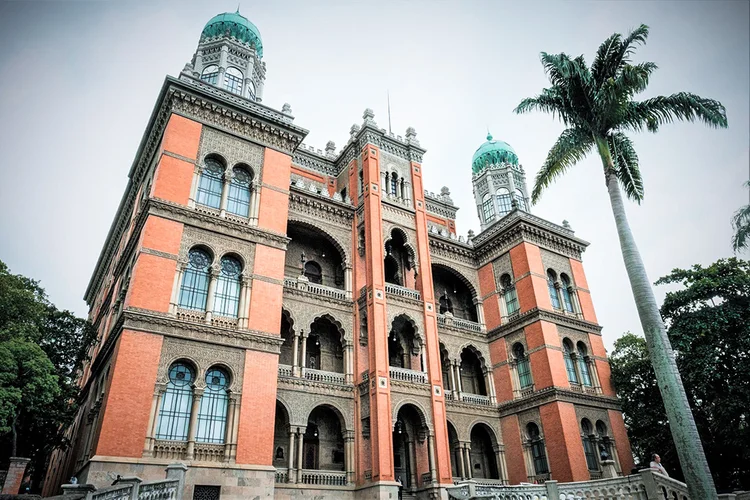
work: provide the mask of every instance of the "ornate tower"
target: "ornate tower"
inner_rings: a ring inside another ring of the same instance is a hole
[[[477,149],[472,158],[472,179],[474,194],[482,231],[515,209],[529,211],[529,200],[526,184],[525,173],[513,148],[503,141],[493,139],[492,135],[488,133],[486,142]]]
[[[187,64],[182,74],[190,76],[253,101],[261,102],[266,69],[263,59],[263,44],[259,31],[255,25],[238,12],[232,13],[223,13],[212,18],[205,26],[201,34],[198,46],[191,62]]]

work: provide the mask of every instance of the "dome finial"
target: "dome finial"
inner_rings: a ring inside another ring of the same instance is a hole
[[[487,133],[486,140],[488,141],[492,141],[493,139],[493,137],[489,130],[489,128],[487,128]]]
[[[237,8],[236,13],[239,14],[240,14],[240,4],[239,2]]]

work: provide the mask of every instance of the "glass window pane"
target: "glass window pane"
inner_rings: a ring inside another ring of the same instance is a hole
[[[568,378],[571,383],[578,384],[578,379],[577,374],[575,369],[575,365],[572,359],[569,347],[564,343],[563,346],[566,369]]]
[[[486,223],[494,218],[495,212],[493,200],[490,195],[486,195],[482,203],[482,208],[484,220]]]
[[[221,260],[221,271],[217,280],[214,301],[214,313],[220,316],[235,318],[238,314],[240,289],[241,288],[240,277],[242,267],[239,261],[232,257],[223,257]]]
[[[555,278],[551,271],[548,274],[548,286],[552,307],[555,309],[561,309],[560,301],[557,292],[555,284]]]
[[[530,366],[528,358],[524,357],[524,358],[518,360],[518,365],[517,365],[519,380],[521,388],[526,388],[532,385],[531,373]]]
[[[206,388],[200,401],[199,410],[197,418],[196,441],[210,443],[225,443],[225,438],[228,402],[228,396],[227,389],[229,385],[228,377],[224,371],[213,367],[206,373]]]
[[[579,347],[578,352],[578,358],[577,360],[581,374],[583,384],[587,386],[592,386],[592,382],[591,378],[588,364],[585,358],[585,353]]]
[[[183,278],[180,290],[179,306],[183,308],[198,310],[205,310],[206,306],[207,296],[209,281],[209,267],[211,262],[211,258],[208,253],[200,249],[192,249],[189,253],[189,262],[184,272]]]
[[[218,66],[214,65],[211,65],[204,68],[200,78],[204,82],[215,85],[218,79],[219,70]]]
[[[251,176],[244,169],[238,168],[233,168],[233,177],[229,187],[227,206],[227,212],[244,217],[249,217],[249,211],[250,192]]]
[[[507,215],[511,211],[512,207],[511,202],[511,198],[509,194],[502,194],[497,196],[499,213],[500,217]]]
[[[159,412],[159,417],[156,434],[156,439],[175,440],[186,440],[188,436],[188,429],[193,398],[193,392],[192,383],[194,379],[194,374],[188,366],[181,363],[176,363],[170,368],[169,381],[162,399],[162,405]]]
[[[223,174],[224,170],[222,165],[216,160],[209,158],[205,160],[205,166],[201,174],[197,194],[197,203],[214,208],[220,208],[223,183]]]

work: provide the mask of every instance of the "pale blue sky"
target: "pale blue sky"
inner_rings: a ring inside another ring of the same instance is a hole
[[[649,43],[635,56],[660,65],[645,96],[688,90],[724,102],[731,128],[717,131],[697,124],[666,125],[658,135],[635,134],[647,191],[643,205],[628,205],[628,214],[652,282],[672,269],[730,256],[730,214],[749,199],[741,184],[748,178],[750,139],[750,10],[748,1],[609,2],[380,2],[244,1],[241,10],[262,32],[267,73],[264,104],[278,108],[290,102],[298,124],[312,131],[305,142],[322,149],[329,139],[343,146],[352,123],[360,123],[364,108],[372,107],[381,126],[387,126],[386,89],[390,90],[394,132],[401,134],[412,125],[425,149],[424,170],[428,190],[448,185],[459,210],[459,234],[479,226],[471,191],[470,160],[488,130],[514,147],[531,181],[563,126],[547,115],[516,116],[511,111],[519,101],[548,85],[537,55],[542,51],[585,55],[590,62],[599,43],[614,31],[625,32],[643,22],[652,27]],[[82,297],[125,186],[128,171],[165,74],[177,75],[194,51],[202,27],[213,14],[237,8],[231,2],[24,2],[0,2],[0,214],[0,256],[14,271],[39,279],[56,305],[86,315]],[[641,331],[624,269],[598,159],[591,156],[550,189],[532,212],[557,223],[567,219],[580,237],[591,242],[583,261],[607,346],[625,330]],[[661,300],[665,290],[659,286],[656,297]]]

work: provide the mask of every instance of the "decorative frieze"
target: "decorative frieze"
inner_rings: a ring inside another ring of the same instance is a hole
[[[508,322],[488,332],[487,336],[489,343],[498,338],[504,337],[512,332],[526,327],[537,321],[545,321],[595,334],[600,334],[602,327],[597,324],[560,313],[550,311],[537,308],[533,308],[516,316]]]

